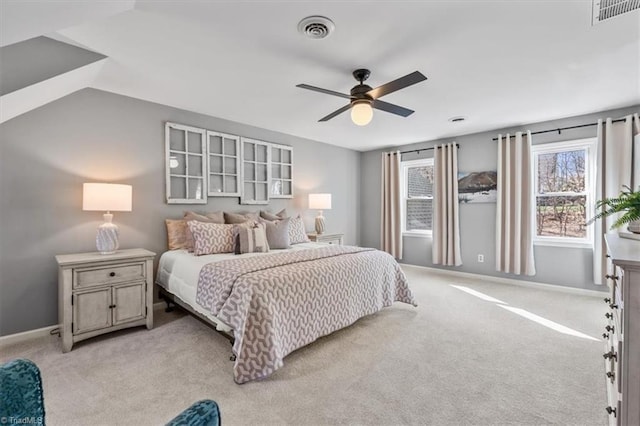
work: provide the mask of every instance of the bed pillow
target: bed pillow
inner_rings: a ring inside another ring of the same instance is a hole
[[[265,226],[267,239],[270,249],[286,249],[290,248],[289,227],[290,218],[286,218],[278,221],[273,221],[261,220],[261,223]]]
[[[224,212],[224,222],[227,224],[241,224],[246,222],[250,220],[254,221],[258,221],[259,217],[259,213],[257,212],[241,214]]]
[[[188,227],[194,239],[194,255],[201,255],[223,253],[232,253],[234,250],[234,225],[201,222],[193,220],[187,222]]]
[[[256,223],[254,222],[252,226],[237,226],[239,247],[240,254],[259,252],[265,253],[269,251],[269,246],[266,233],[266,229],[264,224]]]
[[[297,244],[301,243],[310,242],[310,241],[307,235],[302,217],[299,215],[290,219],[289,226],[289,234],[290,244]]]
[[[167,231],[167,235],[168,249],[171,250],[185,249],[189,250],[189,246],[188,242],[187,235],[191,235],[185,220],[179,220],[167,219],[165,220]]]
[[[183,219],[186,222],[193,220],[200,222],[224,224],[224,217],[222,211],[216,212],[211,212],[204,215],[199,214],[192,211],[185,211]],[[194,245],[194,241],[193,237],[189,228],[185,222],[185,230],[187,250],[193,251]]]
[[[212,212],[207,213],[204,215],[196,213],[192,211],[185,211],[183,219],[187,221],[194,220],[202,222],[224,224],[224,217],[222,211]]]
[[[273,221],[280,220],[285,218],[288,217],[286,210],[287,209],[282,209],[281,211],[275,214],[265,211],[264,210],[260,211],[260,217],[266,220]]]

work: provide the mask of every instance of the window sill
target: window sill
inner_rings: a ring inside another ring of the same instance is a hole
[[[554,247],[573,248],[592,249],[593,247],[592,242],[580,241],[573,241],[549,240],[540,240],[540,239],[533,242],[534,246],[547,246]]]
[[[402,235],[403,237],[422,238],[427,238],[431,239],[432,237],[432,233],[409,232],[408,232],[403,232]]]

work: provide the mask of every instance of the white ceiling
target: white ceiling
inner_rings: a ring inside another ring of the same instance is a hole
[[[591,0],[535,1],[203,1],[106,1],[98,2],[2,0],[2,42],[13,42],[37,35],[49,35],[109,56],[94,84],[96,88],[358,150],[368,150],[560,118],[640,103],[640,10],[591,27]],[[372,123],[365,127],[353,125],[347,112],[323,124],[316,120],[346,104],[344,99],[296,88],[295,84],[304,83],[347,93],[356,83],[350,72],[363,66],[373,71],[367,83],[374,87],[419,69],[429,80],[382,98],[417,111],[407,119],[376,110]],[[310,40],[297,33],[297,23],[308,15],[324,15],[335,21],[336,31],[326,40]],[[456,125],[446,119],[461,115],[469,119]]]

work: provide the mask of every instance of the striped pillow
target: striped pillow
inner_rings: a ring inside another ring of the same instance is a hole
[[[223,253],[230,253],[234,251],[234,226],[231,225],[201,222],[192,220],[187,222],[188,227],[194,238],[194,255],[201,255]]]
[[[241,254],[259,252],[265,253],[269,251],[269,245],[267,239],[265,225],[256,223],[254,226],[237,226],[239,240],[240,252]]]

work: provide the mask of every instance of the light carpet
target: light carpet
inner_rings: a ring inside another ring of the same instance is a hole
[[[285,358],[285,366],[266,380],[239,385],[233,382],[230,342],[203,324],[181,313],[156,311],[154,330],[137,328],[105,335],[77,344],[71,352],[63,355],[58,337],[41,338],[1,348],[0,361],[24,356],[36,362],[42,371],[48,425],[162,425],[198,399],[215,399],[221,407],[223,425],[335,425],[346,424],[379,425],[423,424],[434,425],[606,425],[603,342],[562,334],[456,288],[450,284],[467,287],[590,336],[600,337],[604,324],[605,304],[598,298],[437,274],[421,268],[404,267],[419,308],[398,303],[297,351]]]

